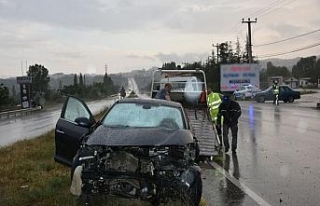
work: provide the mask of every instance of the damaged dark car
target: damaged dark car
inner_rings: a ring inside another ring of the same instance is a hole
[[[200,167],[196,163],[199,153],[197,142],[190,128],[187,117],[180,103],[151,99],[140,99],[132,98],[117,100],[100,120],[96,122],[86,104],[75,97],[68,97],[63,107],[61,115],[57,123],[55,133],[55,142],[56,146],[55,161],[70,166],[72,182],[70,190],[72,194],[80,197],[86,204],[90,204],[90,196],[99,195],[108,195],[139,199],[157,205],[171,201],[182,201],[184,205],[199,205],[202,193],[202,184]]]

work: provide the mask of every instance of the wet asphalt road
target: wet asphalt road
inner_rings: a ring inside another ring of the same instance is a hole
[[[320,111],[313,108],[303,107],[298,101],[292,104],[280,104],[278,107],[269,102],[262,104],[251,102],[240,102],[243,112],[239,122],[238,145],[238,152],[235,154],[230,153],[225,154],[215,162],[211,163],[212,169],[204,169],[210,166],[203,167],[204,188],[204,197],[211,197],[207,199],[208,205],[320,205],[320,167],[319,163],[320,159]]]
[[[0,119],[0,147],[9,145],[19,140],[25,139],[29,139],[40,135],[53,129],[54,129],[55,125],[57,121],[60,116],[62,105],[59,105],[55,107],[48,109],[44,109],[44,111],[39,112],[35,112],[29,115],[17,117],[13,117],[8,119]],[[114,103],[115,99],[108,99],[106,100],[94,101],[87,104],[92,113],[94,114],[102,110],[107,107],[111,106]]]

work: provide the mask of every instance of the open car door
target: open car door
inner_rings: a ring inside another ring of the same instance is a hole
[[[55,132],[55,155],[54,160],[65,165],[71,166],[72,161],[78,150],[80,146],[81,137],[85,134],[89,132],[91,126],[95,124],[95,120],[91,112],[88,107],[84,102],[79,99],[75,97],[69,96],[65,102],[63,106],[61,114],[59,119],[56,125]]]

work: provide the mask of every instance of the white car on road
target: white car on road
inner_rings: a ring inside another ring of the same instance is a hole
[[[233,93],[236,99],[249,99],[254,97],[256,93],[262,91],[259,88],[253,85],[244,85],[240,87]]]

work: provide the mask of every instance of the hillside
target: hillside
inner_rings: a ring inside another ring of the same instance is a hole
[[[266,68],[268,62],[272,62],[273,65],[278,66],[282,66],[287,67],[289,71],[292,71],[292,67],[297,64],[297,62],[301,59],[299,58],[289,59],[285,59],[271,58],[273,59],[260,60],[259,63],[261,65],[261,69]]]

